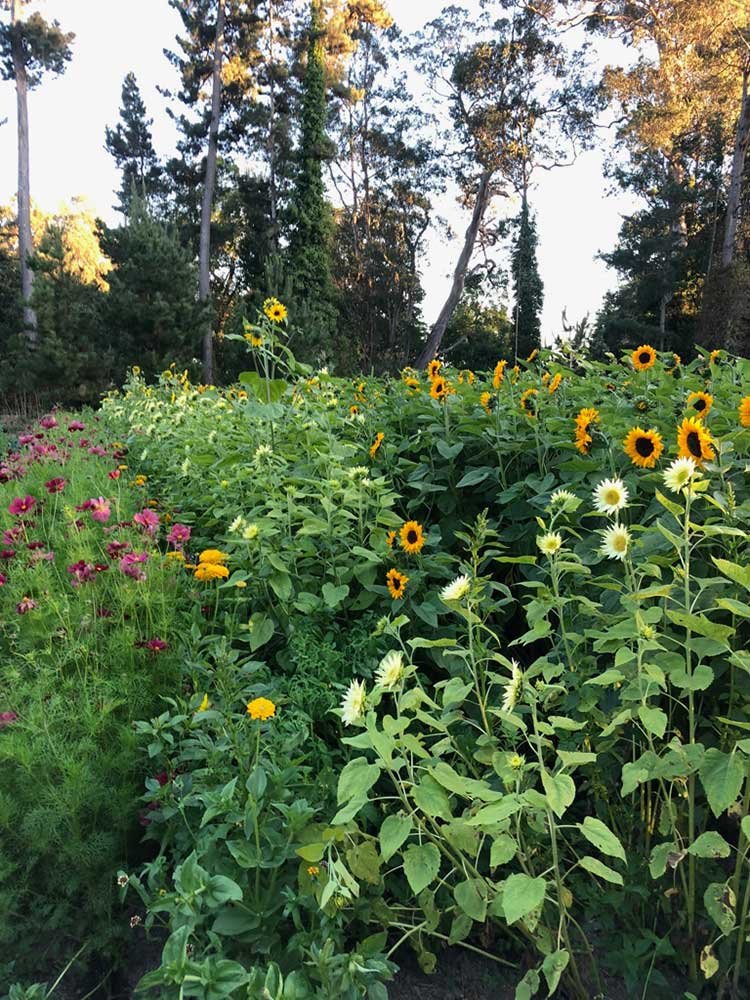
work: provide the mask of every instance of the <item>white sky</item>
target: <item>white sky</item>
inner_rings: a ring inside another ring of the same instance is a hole
[[[104,128],[117,122],[123,76],[131,70],[135,73],[154,124],[154,141],[159,154],[171,153],[174,142],[173,126],[163,111],[164,100],[157,92],[156,85],[169,86],[175,78],[162,50],[172,45],[180,20],[165,0],[75,0],[49,0],[39,5],[47,17],[59,19],[64,29],[76,32],[73,58],[62,78],[48,78],[29,98],[32,197],[45,211],[77,196],[84,196],[99,216],[112,223],[119,218],[112,208],[118,177],[112,160],[104,148]],[[571,322],[596,311],[606,290],[614,287],[617,278],[594,256],[614,245],[621,218],[635,204],[627,196],[610,194],[601,167],[611,153],[605,132],[600,149],[581,155],[576,164],[540,176],[530,199],[537,213],[540,238],[540,268],[545,287],[543,328],[546,339],[560,331],[560,317],[564,306]],[[436,209],[449,220],[458,238],[451,244],[445,244],[433,233],[421,268],[426,292],[425,319],[432,322],[442,305],[468,217],[458,208],[449,194]],[[9,119],[0,129],[0,203],[6,203],[14,196],[16,184],[15,93],[12,83],[0,82],[0,120]],[[412,32],[441,12],[444,0],[388,0],[389,9],[403,31]],[[621,55],[612,43],[597,43],[608,47],[600,55],[614,61]],[[475,7],[477,0],[464,0],[464,6]]]

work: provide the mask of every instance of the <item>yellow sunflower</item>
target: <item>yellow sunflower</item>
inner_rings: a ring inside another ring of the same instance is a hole
[[[542,377],[541,379],[542,385],[546,387],[548,385],[551,376],[549,372],[545,372]]]
[[[594,408],[582,408],[575,419],[575,444],[578,451],[582,454],[588,454],[593,439],[590,433],[590,427],[594,424],[599,422],[600,418],[599,411]]]
[[[467,368],[466,370],[462,370],[459,374],[458,379],[459,384],[463,384],[465,380],[468,385],[473,385],[476,379],[475,373]]]
[[[658,431],[654,429],[644,430],[637,426],[629,432],[623,442],[624,449],[633,464],[642,468],[653,468],[664,450],[662,438]]]
[[[657,355],[655,349],[649,345],[642,345],[634,350],[631,356],[631,360],[634,368],[639,371],[644,371],[650,369],[655,364]]]
[[[384,439],[384,433],[379,431],[376,435],[375,439],[369,450],[369,455],[371,459],[374,459],[381,446]]]
[[[519,404],[521,408],[528,417],[536,417],[536,401],[534,397],[538,394],[538,390],[534,388],[529,388],[522,393]]]
[[[440,370],[442,366],[442,362],[434,358],[427,366],[427,374],[430,379],[436,378],[439,374]]]
[[[275,323],[282,323],[287,317],[287,308],[277,299],[272,297],[266,299],[263,304],[263,311],[268,319]]]
[[[389,530],[386,535],[386,542],[389,548],[392,550],[398,533],[394,530]]]
[[[453,391],[448,381],[439,375],[432,379],[430,391],[430,397],[439,401],[444,401],[451,393]]]
[[[358,415],[360,411],[359,406],[355,405],[351,405],[349,408],[349,412],[350,416],[356,416]]]
[[[403,598],[406,586],[408,582],[409,578],[394,568],[391,568],[386,575],[386,581],[388,589],[393,600],[398,600]]]
[[[714,397],[708,393],[700,391],[694,391],[689,394],[686,401],[686,406],[692,408],[701,419],[706,416],[710,411],[713,405]]]
[[[252,333],[246,333],[243,338],[253,347],[258,347],[262,346],[263,342],[263,338],[262,337]]]
[[[417,521],[408,521],[401,528],[400,534],[401,548],[408,554],[418,554],[424,546],[425,542],[422,526]]]
[[[560,373],[556,373],[552,378],[548,386],[548,391],[550,395],[554,394],[559,387],[562,381],[562,376]]]
[[[699,418],[690,417],[684,419],[678,430],[678,453],[680,458],[691,458],[699,467],[705,461],[709,461],[715,459],[715,453],[712,446],[713,442],[710,434],[704,426]]]
[[[412,376],[408,376],[403,380],[409,391],[409,394],[412,394],[421,391],[421,387],[418,379]]]
[[[539,351],[535,347],[531,352],[527,359],[527,363],[531,363],[535,360],[538,355]]]
[[[493,375],[493,388],[496,390],[500,388],[504,378],[504,371],[507,364],[507,360],[499,360],[495,367]]]
[[[493,411],[494,399],[489,391],[485,391],[480,396],[480,404],[489,416]]]
[[[739,420],[742,427],[750,427],[750,396],[746,396],[741,400],[738,409]]]
[[[715,364],[719,361],[721,353],[720,349],[715,349],[710,352],[709,361],[710,364]]]

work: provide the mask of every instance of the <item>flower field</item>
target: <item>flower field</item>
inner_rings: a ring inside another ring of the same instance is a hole
[[[750,988],[750,551],[750,362],[715,352],[685,364],[646,345],[606,364],[551,350],[481,375],[434,363],[395,379],[342,380],[295,363],[278,332],[285,316],[269,316],[246,334],[250,369],[232,389],[196,386],[174,369],[149,386],[134,369],[125,387],[79,421],[56,413],[19,438],[0,469],[4,548],[0,592],[4,662],[0,724],[0,903],[6,956],[3,985],[53,978],[74,958],[65,978],[117,994],[118,972],[138,949],[156,949],[137,996],[385,999],[406,951],[430,974],[447,948],[465,948],[496,964],[514,997],[746,997]],[[16,985],[9,997],[47,996]]]

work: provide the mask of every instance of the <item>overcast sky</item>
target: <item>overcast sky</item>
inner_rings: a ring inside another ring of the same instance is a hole
[[[38,5],[48,18],[58,18],[64,28],[75,32],[74,54],[63,78],[48,78],[30,97],[32,198],[46,211],[76,196],[84,196],[96,213],[109,222],[116,221],[113,191],[119,183],[113,161],[103,148],[105,125],[117,122],[123,76],[131,69],[136,75],[150,114],[154,117],[154,143],[161,154],[171,153],[175,135],[156,87],[171,85],[173,72],[163,56],[164,47],[172,46],[179,18],[164,0],[80,0],[48,0]],[[613,247],[622,215],[634,208],[629,198],[609,193],[602,166],[611,153],[605,132],[599,150],[582,154],[574,165],[541,175],[530,197],[537,213],[540,238],[540,267],[545,287],[543,326],[546,339],[559,332],[563,307],[572,321],[596,312],[605,291],[615,286],[615,275],[596,259],[597,252]],[[421,269],[426,292],[425,315],[428,322],[435,318],[446,294],[453,266],[468,219],[449,195],[437,208],[449,220],[459,238],[449,244],[435,236],[431,238]],[[0,203],[8,203],[16,191],[15,94],[12,83],[0,82],[0,120],[9,119],[0,129]],[[387,0],[389,9],[403,31],[412,32],[441,12],[444,0]],[[599,43],[601,61],[618,59],[620,52],[610,43]],[[463,6],[475,7],[475,0],[468,0]]]

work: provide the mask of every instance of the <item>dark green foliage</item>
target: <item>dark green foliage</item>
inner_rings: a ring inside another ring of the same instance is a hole
[[[513,320],[514,327],[513,336],[513,356],[519,359],[525,359],[535,349],[541,346],[541,314],[543,303],[543,283],[539,273],[537,257],[538,238],[535,219],[529,208],[528,200],[524,196],[521,212],[517,221],[517,231],[511,257],[514,297]]]
[[[487,297],[481,292],[467,294],[456,310],[447,329],[442,352],[451,365],[459,369],[482,370],[492,370],[501,358],[512,359],[514,346],[514,329],[505,306]]]
[[[39,13],[34,12],[28,18],[13,25],[0,22],[0,77],[11,81],[15,76],[12,58],[12,47],[15,40],[20,41],[29,87],[34,88],[40,83],[44,72],[63,73],[66,65],[72,55],[70,47],[75,34],[63,32],[57,21],[47,22]]]
[[[132,200],[135,194],[147,203],[153,203],[164,190],[163,170],[159,162],[153,146],[151,131],[153,119],[147,118],[146,109],[134,74],[130,72],[125,77],[122,89],[122,105],[120,111],[120,120],[114,128],[106,128],[105,145],[121,173],[121,186],[118,193],[119,201],[118,208],[125,216],[129,213]]]

